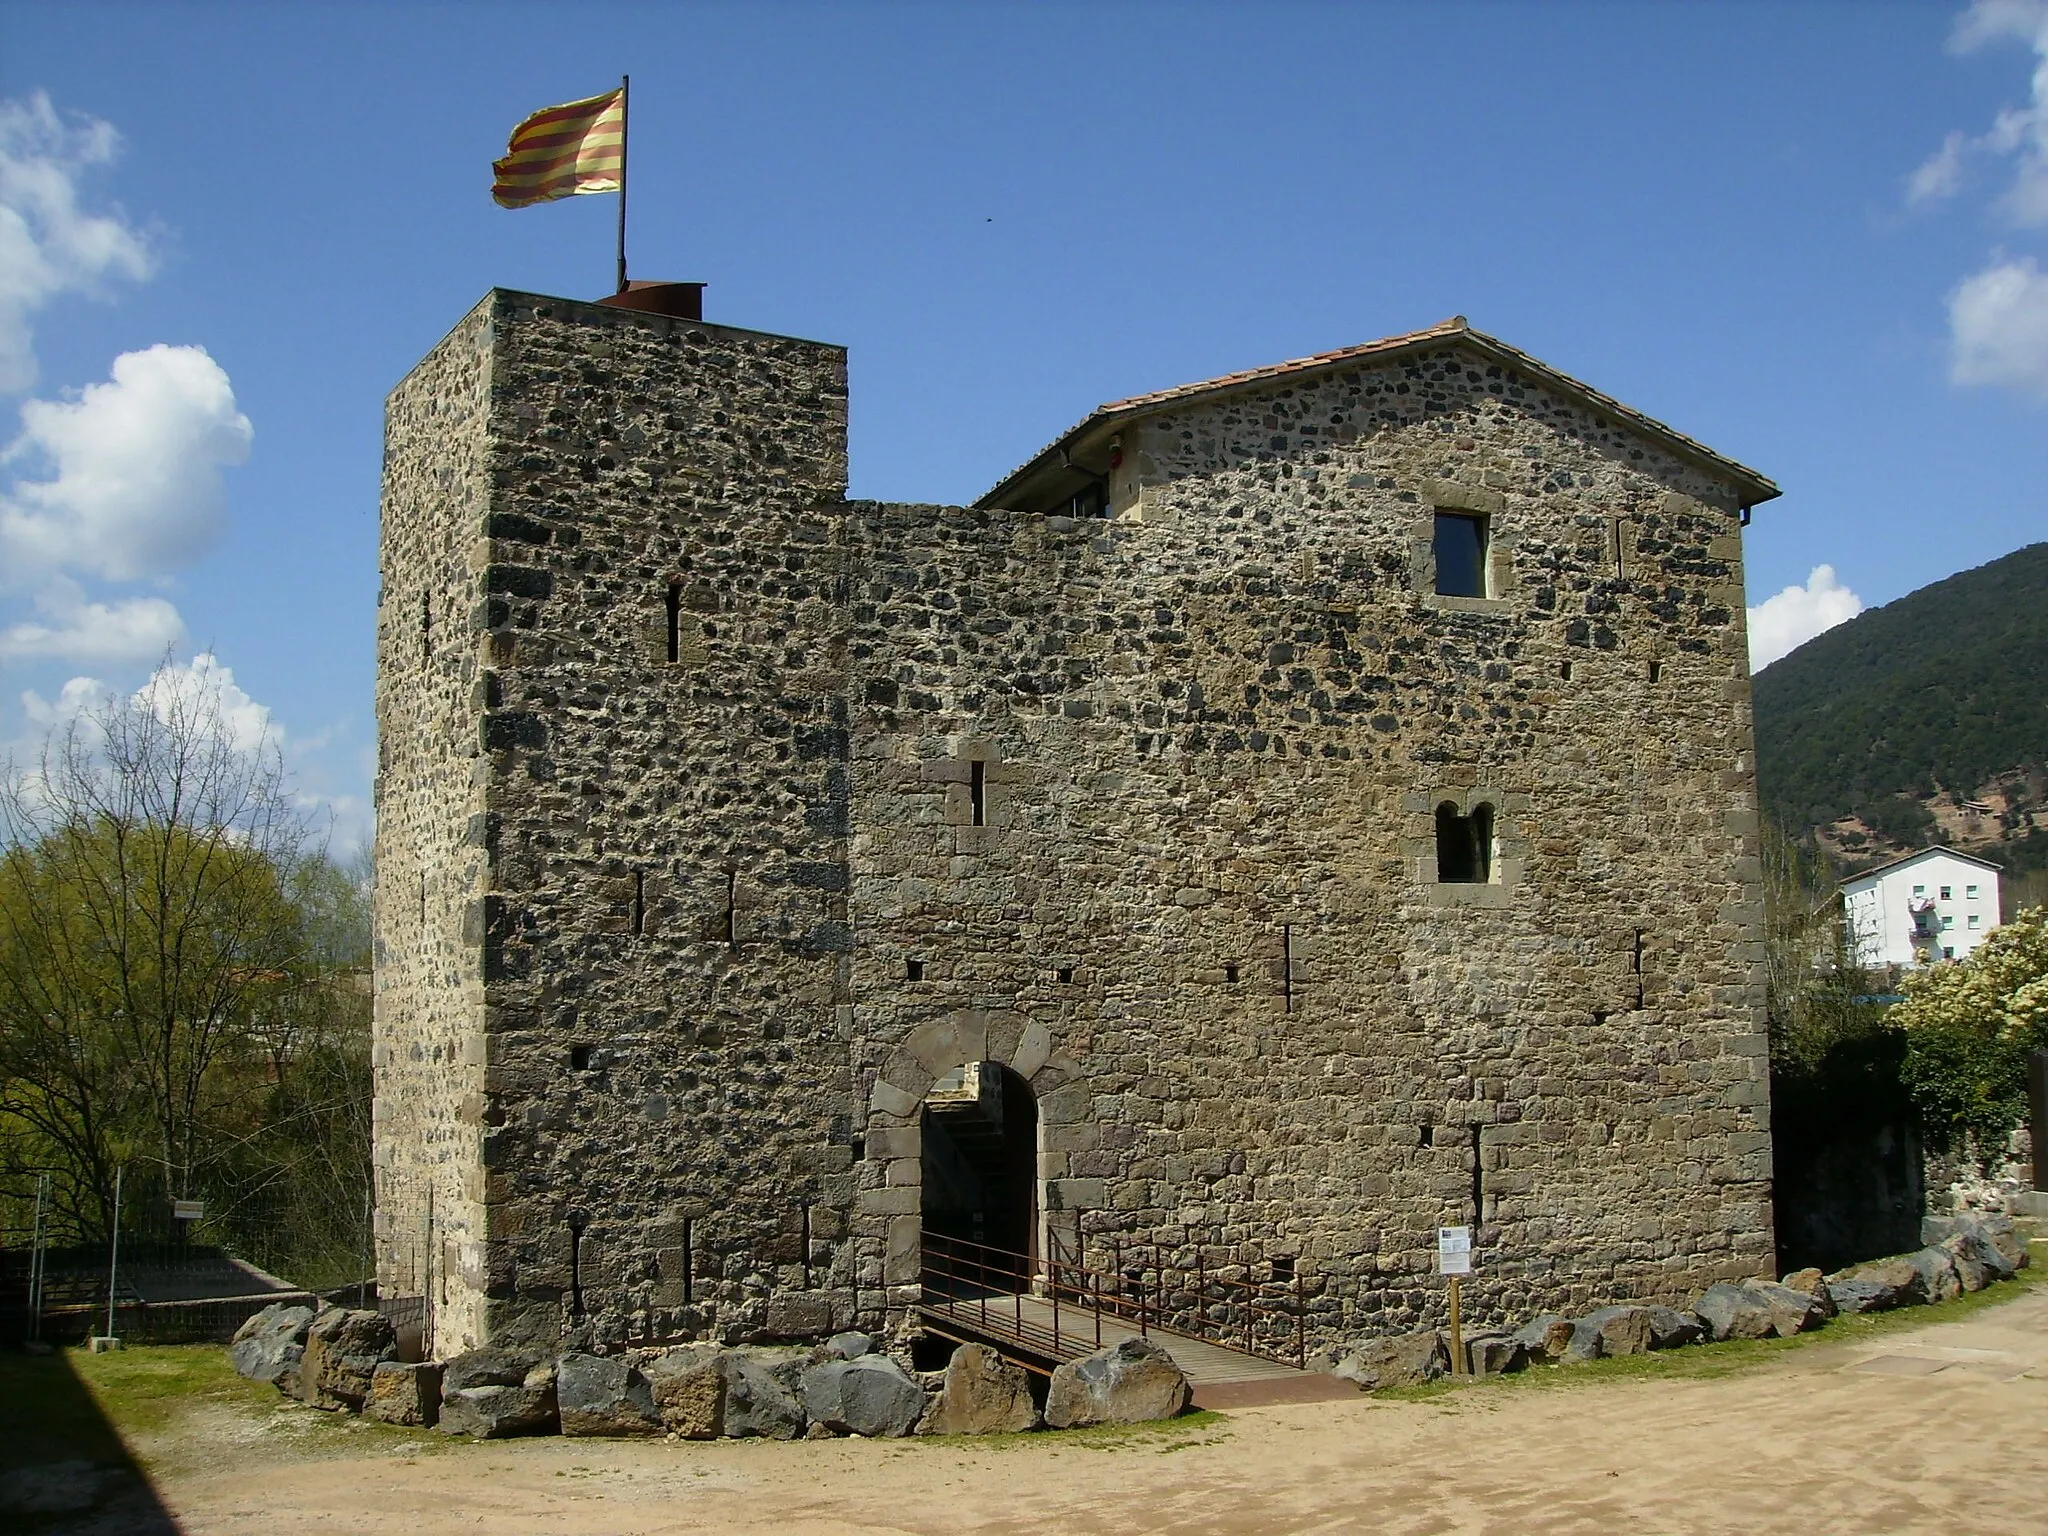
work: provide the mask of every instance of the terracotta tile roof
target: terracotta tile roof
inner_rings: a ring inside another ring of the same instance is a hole
[[[1925,848],[1891,859],[1844,879],[1840,883],[1842,890],[1857,885],[1932,855],[1943,855],[2002,874],[2004,868],[1997,863],[1961,851],[1945,845],[1931,845]]]
[[[1452,341],[1530,376],[1553,390],[1657,442],[1675,454],[1724,477],[1741,490],[1749,506],[1782,494],[1770,479],[1477,329],[1459,315],[1430,327],[1362,344],[1105,403],[975,502],[976,508],[996,509],[1028,476],[1063,461],[1063,455],[1081,436],[1108,425],[1192,401],[1258,388],[1275,382],[1334,370],[1362,361]]]

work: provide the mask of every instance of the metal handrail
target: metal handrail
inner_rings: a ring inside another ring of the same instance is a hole
[[[1062,1305],[1084,1325],[1091,1323],[1094,1346],[1100,1348],[1102,1317],[1134,1324],[1142,1337],[1157,1330],[1306,1368],[1306,1284],[1299,1269],[1293,1274],[1290,1294],[1276,1302],[1269,1290],[1283,1280],[1254,1281],[1209,1271],[1197,1244],[1192,1286],[1185,1281],[1189,1271],[1165,1264],[1161,1244],[1133,1245],[1132,1252],[1149,1252],[1151,1265],[1125,1266],[1123,1244],[1113,1245],[1113,1269],[1105,1270],[1060,1255],[1058,1234],[1051,1234],[1056,1251],[1042,1258],[976,1241],[926,1232],[924,1238],[921,1284],[924,1306],[957,1319],[970,1313],[984,1331],[998,1326],[1016,1340],[1061,1354],[1074,1339]],[[1293,1321],[1291,1361],[1261,1338],[1260,1314]],[[1050,1306],[1050,1327],[1026,1320],[1022,1304],[1027,1290],[1039,1293]],[[1212,1308],[1226,1315],[1212,1319]]]

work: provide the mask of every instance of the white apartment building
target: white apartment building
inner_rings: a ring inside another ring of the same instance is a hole
[[[1861,964],[1909,966],[1964,959],[2001,920],[1999,866],[1937,845],[1903,857],[1845,882],[1841,888],[1850,932]]]

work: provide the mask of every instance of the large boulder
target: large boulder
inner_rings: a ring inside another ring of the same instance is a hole
[[[1371,1340],[1343,1348],[1326,1366],[1330,1374],[1354,1384],[1362,1391],[1416,1385],[1437,1379],[1447,1373],[1449,1366],[1448,1352],[1441,1336],[1433,1329]]]
[[[1949,1257],[1963,1292],[1972,1293],[1982,1290],[1994,1277],[1978,1256],[1979,1238],[1973,1233],[1957,1232],[1935,1245]]]
[[[1700,1317],[1715,1341],[1765,1338],[1774,1332],[1775,1319],[1769,1304],[1747,1285],[1721,1281],[1709,1287],[1692,1305],[1691,1310]]]
[[[810,1420],[836,1433],[878,1437],[898,1437],[912,1433],[926,1406],[926,1393],[888,1356],[869,1354],[850,1360],[826,1358],[807,1366],[802,1373],[802,1408]]]
[[[1705,1326],[1696,1314],[1660,1305],[1653,1305],[1645,1309],[1649,1313],[1651,1330],[1650,1349],[1665,1350],[1687,1346],[1696,1343],[1706,1332]]]
[[[1525,1348],[1515,1339],[1505,1334],[1481,1333],[1464,1339],[1469,1373],[1475,1377],[1488,1377],[1506,1374],[1521,1369],[1525,1361]]]
[[[736,1438],[756,1437],[783,1440],[795,1440],[805,1433],[806,1421],[801,1403],[777,1369],[780,1362],[738,1352],[726,1358],[726,1391],[723,1434]]]
[[[2012,1218],[2004,1215],[1983,1215],[1974,1218],[1972,1225],[1974,1230],[2002,1256],[2007,1266],[2004,1277],[2008,1277],[2019,1269],[2029,1267],[2030,1251],[2027,1244],[2017,1233]]]
[[[489,1347],[454,1357],[444,1368],[441,1413],[436,1427],[443,1433],[493,1438],[554,1433],[559,1428],[554,1363],[550,1358],[531,1352]]]
[[[1949,1255],[1940,1248],[1928,1247],[1906,1256],[1906,1260],[1921,1276],[1924,1299],[1931,1304],[1947,1301],[1961,1294],[1962,1285],[1954,1264]]]
[[[360,1411],[368,1395],[376,1365],[394,1356],[396,1340],[392,1322],[374,1310],[348,1310],[336,1307],[318,1313],[307,1329],[295,1395],[311,1406],[332,1411]]]
[[[1824,1305],[1814,1294],[1778,1282],[1757,1280],[1745,1283],[1744,1288],[1761,1300],[1770,1311],[1772,1331],[1781,1338],[1822,1326],[1831,1314],[1831,1305]]]
[[[1653,1322],[1649,1309],[1639,1305],[1612,1305],[1598,1309],[1575,1323],[1564,1358],[1569,1361],[1582,1361],[1647,1353],[1652,1346]]]
[[[246,1378],[286,1388],[288,1379],[295,1377],[303,1357],[307,1331],[315,1316],[312,1307],[279,1302],[270,1304],[247,1319],[235,1333],[229,1349],[230,1361],[237,1373]]]
[[[1166,1350],[1147,1338],[1127,1338],[1117,1344],[1058,1367],[1053,1374],[1046,1402],[1045,1422],[1055,1429],[1097,1424],[1125,1424],[1172,1418],[1187,1409],[1193,1391],[1184,1373]]]
[[[561,1434],[571,1437],[635,1438],[661,1436],[666,1428],[653,1400],[650,1385],[643,1373],[624,1359],[568,1352],[556,1364],[556,1398]]]
[[[821,1348],[827,1354],[835,1358],[851,1360],[874,1352],[874,1341],[871,1335],[856,1331],[848,1331],[832,1335]]]
[[[651,1362],[645,1370],[655,1408],[668,1431],[686,1439],[714,1439],[724,1434],[728,1383],[727,1352],[714,1346],[675,1350]]]
[[[1808,1267],[1784,1276],[1779,1283],[1811,1296],[1821,1308],[1825,1318],[1832,1318],[1837,1312],[1826,1278],[1818,1268]]]
[[[442,1366],[430,1362],[408,1363],[386,1360],[375,1367],[362,1411],[365,1417],[397,1425],[415,1427],[433,1427],[438,1419],[441,1394]]]
[[[1959,1245],[1983,1269],[1986,1281],[2009,1279],[2027,1262],[2026,1249],[2014,1233],[2010,1219],[2002,1216],[1972,1216],[1952,1218],[1955,1230],[1938,1244],[1955,1255]]]
[[[1859,1266],[1830,1278],[1828,1285],[1829,1295],[1841,1313],[1854,1313],[1886,1310],[1925,1301],[1924,1280],[1917,1268],[1905,1259],[1885,1259]]]
[[[1554,1362],[1563,1358],[1569,1347],[1575,1328],[1574,1321],[1553,1312],[1538,1316],[1518,1330],[1512,1337],[1523,1347],[1527,1359],[1533,1362]]]
[[[926,1410],[917,1428],[920,1435],[965,1435],[1025,1431],[1036,1427],[1039,1418],[1026,1372],[983,1344],[963,1344],[954,1351],[946,1367],[941,1389]]]

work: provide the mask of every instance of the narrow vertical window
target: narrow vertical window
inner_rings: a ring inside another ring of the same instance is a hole
[[[693,1275],[694,1267],[693,1244],[693,1218],[685,1217],[682,1223],[682,1294],[685,1305],[691,1304],[693,1300]]]
[[[1438,883],[1488,883],[1491,878],[1491,862],[1494,839],[1494,808],[1484,801],[1473,808],[1469,815],[1460,814],[1455,802],[1447,800],[1437,806],[1435,816],[1437,877]]]
[[[1435,592],[1439,595],[1482,597],[1488,596],[1486,574],[1488,538],[1488,522],[1484,516],[1463,513],[1437,512],[1434,520]]]
[[[430,594],[423,594],[422,599],[420,629],[421,655],[422,665],[430,665],[432,658],[432,607]]]
[[[723,922],[723,939],[728,949],[734,951],[738,949],[735,919],[737,872],[729,870],[727,874],[727,887],[725,908]]]
[[[1610,520],[1610,550],[1616,579],[1626,579],[1625,531],[1626,527],[1626,518],[1616,517]]]
[[[631,915],[631,924],[633,935],[642,936],[645,930],[645,871],[635,869],[633,877],[634,881]]]
[[[977,759],[970,762],[970,780],[971,824],[975,826],[986,825],[986,762]]]
[[[1291,1014],[1293,991],[1293,969],[1291,945],[1291,925],[1282,924],[1282,952],[1283,1011]]]
[[[680,630],[682,606],[682,583],[680,577],[670,580],[665,597],[666,613],[666,660],[674,664],[680,660]]]

